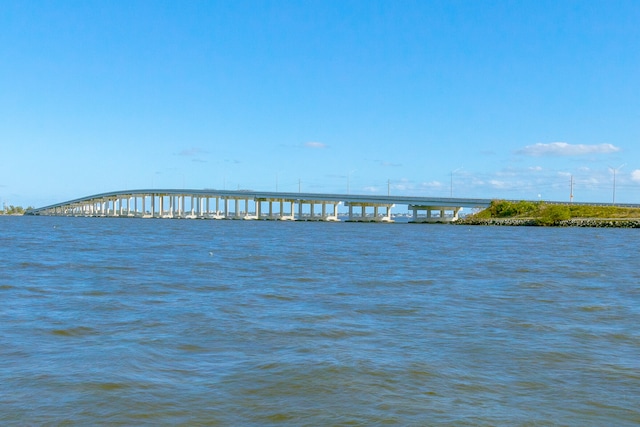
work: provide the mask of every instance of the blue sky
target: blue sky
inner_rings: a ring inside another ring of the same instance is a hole
[[[640,1],[149,1],[3,1],[0,6],[0,199],[6,204],[38,206],[107,191],[142,188],[207,188],[381,194],[528,199],[568,200],[573,176],[575,201],[612,201],[615,168],[616,202],[640,202]]]

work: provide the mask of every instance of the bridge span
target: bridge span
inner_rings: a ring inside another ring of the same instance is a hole
[[[199,190],[173,189],[144,189],[119,191],[97,194],[30,210],[26,213],[32,215],[65,216],[164,218],[199,219],[289,220],[304,221],[338,221],[338,205],[348,206],[348,221],[361,222],[393,222],[391,211],[396,205],[405,205],[412,213],[411,222],[451,222],[457,220],[459,211],[463,208],[485,208],[490,205],[491,199],[450,198],[397,196],[276,192],[263,192],[247,190],[234,191],[209,189]]]

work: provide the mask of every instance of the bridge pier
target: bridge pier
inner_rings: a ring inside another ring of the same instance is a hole
[[[296,220],[299,221],[327,221],[332,222],[339,221],[338,214],[338,207],[340,203],[339,201],[328,201],[306,200],[298,200],[298,214]],[[308,216],[303,213],[303,205],[309,205],[309,212]],[[316,214],[315,209],[315,205],[321,205],[321,210],[320,214]],[[330,212],[326,209],[329,205],[333,208]]]
[[[216,212],[212,215],[208,215],[209,218],[216,219],[229,219],[240,220],[238,219],[250,220],[255,219],[255,216],[251,215],[249,209],[250,205],[249,202],[249,198],[242,196],[244,197],[222,197],[223,207],[222,213],[220,212],[219,205],[219,198],[216,196]],[[233,212],[229,210],[229,203],[231,200],[234,204],[234,208]],[[240,202],[244,201],[244,212],[240,208]]]
[[[348,202],[344,204],[349,207],[349,218],[346,222],[386,222],[390,223],[395,221],[391,217],[391,208],[395,206],[394,204],[360,203],[362,202]],[[367,207],[373,207],[373,212],[370,217],[367,213]],[[382,216],[379,212],[380,207],[386,208],[386,213]],[[353,207],[360,207],[360,213],[358,216],[354,211]]]
[[[408,207],[413,213],[411,223],[450,223],[458,220],[458,214],[462,207],[441,207],[435,206],[413,205],[409,205]],[[425,212],[424,214],[420,214],[419,212]]]
[[[291,199],[271,198],[255,198],[256,214],[256,219],[269,220],[295,220],[295,201]],[[268,213],[263,214],[262,205],[264,202],[268,203]],[[273,204],[277,202],[279,209],[275,214]],[[285,203],[289,203],[289,213],[285,212]]]

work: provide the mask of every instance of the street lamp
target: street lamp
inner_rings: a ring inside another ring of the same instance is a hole
[[[613,172],[613,193],[612,204],[616,205],[615,204],[615,200],[616,184],[616,172],[624,166],[626,165],[624,163],[616,168],[614,168],[610,166],[609,167]]]

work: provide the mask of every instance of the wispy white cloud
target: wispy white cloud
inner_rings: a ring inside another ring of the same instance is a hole
[[[551,143],[538,143],[524,147],[524,148],[518,151],[518,154],[537,157],[544,156],[574,156],[592,154],[606,154],[620,151],[620,148],[608,143],[591,145],[581,144],[571,144],[564,142],[555,142]]]
[[[304,143],[306,144],[303,145],[308,148],[318,149],[322,149],[327,148],[327,145],[321,142],[312,141]]]
[[[592,188],[600,186],[604,184],[604,181],[597,177],[591,176],[589,177],[584,177],[580,179],[576,179],[576,184],[580,184],[585,186],[586,187]]]
[[[485,181],[481,178],[476,176],[471,176],[470,178],[470,182],[472,186],[476,187],[479,186],[483,186],[485,185]]]
[[[637,169],[631,172],[631,179],[636,182],[640,182],[640,169]]]
[[[517,169],[512,167],[508,167],[506,168],[496,172],[495,175],[501,177],[514,177],[519,175],[523,172],[519,169]]]
[[[401,192],[410,191],[414,190],[415,186],[413,182],[406,178],[401,178],[398,180],[390,181],[390,189],[394,191],[399,191]]]
[[[490,186],[495,189],[505,189],[510,187],[509,183],[499,180],[493,179],[489,181]]]
[[[444,183],[437,181],[431,181],[429,182],[423,182],[420,184],[420,188],[425,189],[439,189],[444,187]]]
[[[399,191],[404,191],[413,190],[414,186],[410,184],[404,183],[396,183],[391,185],[391,189]]]

